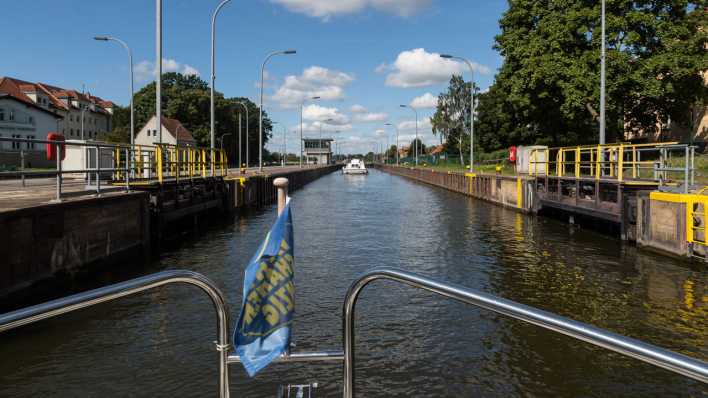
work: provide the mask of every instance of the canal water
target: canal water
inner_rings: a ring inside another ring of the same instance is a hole
[[[292,195],[295,238],[297,312],[293,338],[298,351],[341,349],[341,306],[347,287],[361,272],[376,266],[396,267],[505,297],[708,361],[707,273],[680,261],[640,251],[615,239],[553,220],[522,215],[487,203],[372,170],[369,176],[327,175]],[[610,396],[705,396],[708,389],[696,382],[520,322],[389,282],[378,282],[365,289],[357,307],[357,390],[362,397],[561,396],[605,397]],[[210,302],[198,291],[186,286],[172,286],[40,323],[0,336],[0,397],[77,396],[150,396],[203,397],[217,394],[217,357],[214,350],[215,318]],[[191,269],[212,278],[225,291],[233,317],[238,313],[244,267],[275,218],[275,209],[271,208],[213,226],[161,255],[144,273],[167,269]],[[279,384],[319,382],[318,397],[341,395],[341,364],[275,364],[251,380],[239,365],[231,366],[233,397],[274,397]],[[126,276],[118,269],[101,282],[108,283]]]

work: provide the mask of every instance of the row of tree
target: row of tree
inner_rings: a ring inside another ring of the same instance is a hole
[[[505,59],[489,90],[481,94],[476,86],[475,145],[486,151],[522,144],[571,145],[598,142],[600,83],[600,1],[516,0],[509,2],[509,7],[500,20],[501,33],[496,37],[495,47]],[[705,111],[708,90],[701,74],[708,68],[708,14],[704,3],[681,0],[607,0],[606,36],[607,40],[606,142],[624,141],[630,132],[656,137],[657,125],[670,123],[679,125],[692,134],[683,138],[692,141],[701,113]],[[440,94],[437,110],[432,118],[433,132],[445,138],[448,153],[460,153],[469,145],[470,83],[455,75],[446,91]]]
[[[164,117],[177,119],[191,132],[198,145],[208,147],[210,143],[210,90],[207,82],[196,76],[185,76],[178,73],[171,72],[162,75],[162,112]],[[238,144],[239,118],[241,118],[242,138],[242,163],[246,158],[246,140],[248,136],[250,164],[255,164],[258,159],[259,107],[245,97],[226,98],[219,91],[215,95],[215,146],[220,147],[221,137],[225,135],[223,142],[232,163],[238,161]],[[156,85],[153,81],[135,94],[134,99],[136,135],[155,113]],[[113,130],[103,138],[109,141],[116,142],[130,142],[130,107],[116,107],[113,117]],[[263,146],[271,139],[272,123],[264,110],[263,127]],[[246,113],[241,103],[248,107],[248,123],[246,123]],[[269,159],[270,155],[265,151],[264,159]]]

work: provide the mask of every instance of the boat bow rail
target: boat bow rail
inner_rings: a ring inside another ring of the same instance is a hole
[[[369,284],[377,280],[389,280],[421,289],[474,306],[482,308],[628,356],[708,384],[708,363],[580,322],[538,309],[454,284],[439,281],[402,270],[387,268],[376,268],[361,275],[350,287],[345,297],[343,312],[343,351],[330,351],[284,354],[275,362],[344,362],[343,381],[343,397],[348,398],[355,396],[355,352],[354,348],[355,330],[354,318],[356,303],[360,293]],[[191,271],[177,270],[162,272],[108,286],[0,315],[0,332],[9,330],[45,319],[173,283],[186,283],[197,287],[204,291],[211,299],[217,314],[217,336],[216,347],[219,354],[220,371],[219,376],[219,392],[221,397],[229,397],[229,379],[228,364],[239,363],[241,358],[230,354],[227,307],[222,294],[212,281],[200,274]]]

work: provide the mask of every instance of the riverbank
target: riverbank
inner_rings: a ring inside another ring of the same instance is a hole
[[[635,243],[639,246],[665,255],[691,259],[697,258],[702,262],[708,261],[706,237],[701,226],[706,224],[705,208],[708,203],[708,196],[657,192],[655,183],[625,183],[617,181],[588,178],[555,178],[548,176],[511,175],[478,173],[442,172],[432,168],[399,166],[375,164],[382,171],[432,185],[523,212],[542,216],[551,215],[565,220],[570,224],[611,232],[621,239]],[[590,189],[591,194],[579,194]]]

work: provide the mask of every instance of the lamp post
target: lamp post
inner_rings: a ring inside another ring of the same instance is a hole
[[[246,165],[248,168],[249,162],[249,114],[248,107],[243,101],[239,101],[235,104],[240,105],[244,108],[246,114]],[[241,134],[240,115],[239,118],[239,163],[238,167],[241,167],[241,154],[242,150],[241,143],[242,137],[241,139]]]
[[[418,115],[417,111],[413,107],[406,105],[400,105],[401,108],[408,108],[412,110],[415,114],[416,119],[415,124],[415,132],[416,130],[415,139],[415,161],[416,167],[418,164],[418,140],[419,142],[418,135]]]
[[[224,133],[220,138],[220,149],[223,150],[223,140],[225,136],[231,136],[234,134],[230,133]]]
[[[303,166],[303,152],[304,154],[303,145],[303,110],[304,104],[307,100],[308,99],[301,101],[300,108],[300,146],[299,167],[302,168]],[[312,100],[317,100],[321,98],[320,96],[314,96],[309,99]]]
[[[162,63],[162,0],[156,0],[156,58],[155,62],[156,68],[155,67],[156,81],[156,121],[158,133],[158,144],[162,144],[161,101],[161,91],[162,83],[161,85]]]
[[[281,158],[281,167],[285,167],[285,160],[287,156],[287,138],[286,140],[287,133],[287,129],[285,125],[282,125],[283,129],[283,155]]]
[[[261,73],[260,95],[259,114],[259,171],[263,172],[262,171],[263,163],[262,165],[263,133],[263,106],[264,84],[264,73],[265,67],[267,63],[273,56],[280,55],[289,55],[296,54],[296,50],[285,50],[283,51],[279,51],[273,52],[267,55],[267,56],[262,64]]]
[[[134,103],[133,99],[134,95],[134,78],[133,67],[132,52],[128,45],[123,41],[117,38],[109,36],[96,36],[93,40],[102,41],[114,41],[118,43],[125,48],[128,54],[129,61],[130,83],[130,145],[133,146],[134,144]]]
[[[395,125],[391,123],[387,123],[384,125],[388,126],[392,126],[395,128],[396,132],[396,165],[398,165],[400,164],[399,155],[399,133],[398,126]]]
[[[216,8],[212,14],[211,27],[211,67],[210,102],[210,138],[212,157],[215,146],[215,25],[217,16],[223,6],[232,0],[223,0]],[[212,167],[212,175],[214,171]]]
[[[81,110],[80,114],[81,118],[81,140],[84,140],[84,115],[86,108],[85,106],[81,106]],[[80,102],[79,103],[80,105]]]
[[[475,107],[474,88],[475,85],[474,80],[474,68],[471,62],[467,59],[447,54],[443,54],[439,57],[447,59],[456,59],[465,62],[470,70],[471,76],[471,87],[470,94],[471,98],[470,119],[470,172],[473,173],[474,171],[474,122]]]
[[[601,74],[600,78],[601,82],[600,95],[600,120],[599,143],[603,146],[606,142],[605,129],[605,92],[606,86],[605,82],[606,76],[606,56],[605,21],[605,8],[606,4],[605,0],[602,0],[601,5],[601,47]]]

